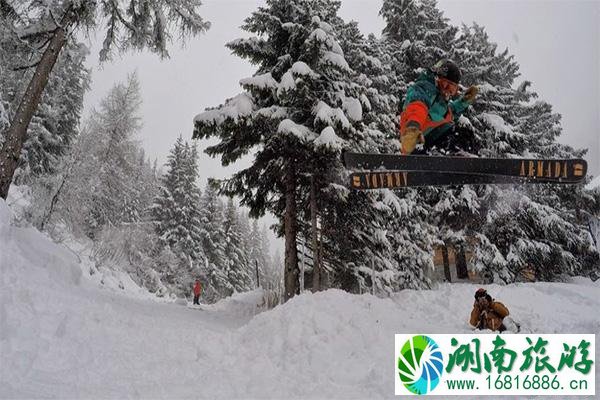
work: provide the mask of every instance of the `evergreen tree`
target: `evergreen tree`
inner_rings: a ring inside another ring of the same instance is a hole
[[[205,265],[201,268],[205,284],[204,297],[209,301],[214,301],[220,298],[228,296],[232,294],[234,290],[233,286],[229,281],[228,271],[227,269],[229,265],[226,252],[226,237],[224,229],[224,207],[215,187],[210,181],[205,188],[200,202],[201,240],[202,246],[205,256]]]
[[[226,265],[223,266],[226,272],[229,282],[237,292],[243,292],[253,289],[252,272],[252,266],[248,260],[248,256],[244,248],[244,241],[242,236],[241,225],[238,213],[237,208],[232,198],[229,198],[224,215],[223,228],[225,236],[225,243]]]
[[[208,111],[196,117],[195,137],[204,138],[214,136],[221,138],[222,142],[207,149],[207,153],[213,155],[221,154],[224,166],[233,162],[253,148],[260,146],[251,166],[235,174],[221,185],[221,193],[240,196],[242,205],[248,206],[253,217],[261,216],[268,210],[281,217],[286,239],[286,299],[299,292],[296,238],[298,233],[298,189],[305,184],[304,177],[315,170],[310,161],[314,148],[319,145],[340,149],[343,141],[335,131],[334,126],[350,131],[352,126],[342,106],[356,103],[347,97],[338,81],[350,70],[336,41],[330,22],[336,21],[339,2],[326,0],[278,1],[271,0],[245,21],[244,29],[260,36],[247,39],[240,39],[228,44],[234,53],[259,65],[255,76],[241,81],[245,91],[217,109]]]
[[[551,280],[561,275],[589,272],[597,256],[589,251],[589,240],[582,225],[572,213],[578,208],[576,199],[582,199],[582,189],[544,185],[536,187],[519,187],[511,188],[491,186],[475,190],[463,189],[463,193],[467,193],[466,202],[452,196],[445,200],[446,204],[456,204],[451,213],[445,207],[440,215],[454,215],[467,223],[459,224],[463,234],[474,235],[478,241],[473,261],[477,269],[487,280],[509,282],[518,279],[524,270],[534,271],[538,279]],[[462,137],[474,130],[479,154],[492,157],[563,157],[567,158],[580,157],[583,153],[555,142],[561,131],[559,115],[552,113],[552,106],[542,101],[533,101],[538,95],[528,90],[530,84],[527,80],[513,89],[514,80],[519,76],[518,65],[506,50],[498,54],[496,45],[490,42],[487,33],[475,23],[472,27],[463,26],[457,41],[454,57],[463,68],[465,85],[478,83],[482,88],[480,99],[473,106],[476,115],[465,118],[457,134]]]
[[[258,219],[254,218],[252,220],[252,225],[250,229],[250,239],[248,245],[248,260],[250,264],[254,271],[254,274],[256,274],[256,267],[258,264],[259,278],[261,286],[265,284],[268,273],[265,269],[265,265],[261,265],[262,258],[261,249],[261,233],[258,227]]]
[[[415,288],[425,287],[429,284],[425,271],[432,267],[431,253],[433,245],[439,242],[440,233],[436,222],[428,219],[434,203],[425,201],[425,197],[438,195],[438,191],[434,189],[426,190],[405,190],[401,192],[382,191],[368,199],[364,199],[355,206],[339,210],[341,218],[331,224],[332,228],[346,220],[362,221],[356,225],[364,227],[354,236],[338,242],[341,252],[349,255],[345,274],[339,277],[345,287],[348,283],[357,282],[360,287],[375,286],[377,292],[390,292],[404,287]],[[392,0],[384,2],[380,13],[386,21],[383,38],[362,40],[350,25],[347,29],[349,54],[354,55],[350,65],[356,65],[371,81],[371,104],[377,104],[370,127],[379,129],[382,134],[373,136],[380,151],[391,153],[398,152],[399,146],[398,120],[399,106],[407,88],[423,68],[431,65],[451,49],[456,31],[437,8],[435,1],[401,1]],[[348,197],[356,199],[361,193],[350,193]],[[377,213],[369,212],[368,208],[375,209]],[[354,243],[361,243],[355,248]]]
[[[2,93],[0,91],[0,130],[4,129],[9,124],[8,113],[6,110],[5,103],[2,97]],[[2,67],[0,67],[0,74],[2,74]]]
[[[272,290],[280,290],[283,286],[283,277],[284,263],[281,252],[278,248],[274,253],[270,263],[269,264],[269,272],[267,275],[267,281],[262,286]]]
[[[341,234],[348,234],[346,244],[359,237],[363,241],[370,241],[373,206],[380,200],[375,196],[349,194],[341,184],[343,170],[338,158],[342,148],[358,151],[381,149],[387,146],[385,135],[379,129],[395,125],[389,109],[395,103],[379,93],[365,74],[348,63],[343,45],[359,69],[379,69],[379,79],[384,74],[380,62],[366,50],[368,44],[361,36],[355,24],[345,25],[337,15],[340,2],[324,0],[307,0],[293,3],[269,1],[247,20],[244,28],[260,37],[236,40],[228,45],[234,52],[258,65],[256,76],[240,81],[246,91],[217,108],[196,116],[195,138],[219,137],[222,142],[207,149],[208,154],[222,156],[222,162],[227,165],[252,149],[258,148],[253,165],[221,183],[221,193],[240,196],[242,204],[249,206],[252,216],[259,216],[268,210],[279,216],[286,241],[285,269],[286,299],[298,293],[297,236],[302,235],[305,243],[310,243],[314,254],[322,247],[324,251],[314,259],[326,259],[342,275],[347,268],[347,260],[357,261],[345,246],[339,246]],[[345,209],[355,210],[362,218],[350,218]],[[353,227],[340,234],[338,228],[341,222]],[[377,116],[376,111],[387,108],[384,118]],[[380,212],[379,221],[390,217]],[[356,39],[360,39],[360,45],[351,45]]]
[[[51,209],[46,211],[42,223],[51,233],[53,226],[66,225],[76,237],[86,235],[93,238],[95,267],[116,268],[130,274],[136,282],[160,294],[166,294],[166,288],[160,280],[167,275],[166,256],[159,250],[159,239],[149,221],[148,211],[157,192],[158,182],[156,168],[148,161],[134,136],[137,128],[137,109],[139,96],[135,94],[137,89],[131,78],[126,84],[117,84],[103,101],[99,111],[93,111],[67,155],[61,159],[60,174],[55,175],[55,180],[48,193],[38,196],[38,183],[33,186],[35,195],[32,208],[46,209],[49,203]],[[106,223],[100,225],[96,215],[106,216]],[[115,198],[101,202],[97,200],[107,198],[112,194]],[[113,192],[118,187],[123,188],[123,193]]]
[[[203,257],[201,248],[200,195],[196,182],[198,175],[195,147],[183,142],[180,135],[169,155],[167,163],[167,171],[161,179],[161,184],[152,209],[152,218],[155,224],[157,233],[164,243],[175,251],[185,254],[190,260],[199,262]]]
[[[55,174],[60,164],[60,158],[66,154],[77,134],[83,103],[83,96],[88,87],[89,79],[89,71],[84,65],[87,50],[83,44],[75,42],[68,46],[67,50],[58,60],[54,72],[50,77],[46,91],[31,122],[28,138],[23,147],[17,175],[21,183],[32,177],[48,173]],[[12,23],[0,17],[0,82],[0,91],[5,102],[6,120],[11,120],[8,110],[14,113],[25,89],[24,84],[33,75],[33,68],[27,68],[31,61],[39,56],[35,47],[27,46],[11,28]],[[3,134],[0,142],[5,138]]]
[[[262,271],[263,281],[268,281],[267,276],[270,272],[272,268],[271,269],[270,262],[271,264],[270,247],[269,234],[267,226],[263,225],[260,231],[259,236],[259,245],[258,260],[259,272]]]
[[[130,183],[130,177],[135,170],[137,162],[137,145],[134,138],[140,128],[139,109],[141,102],[138,77],[134,74],[129,76],[127,84],[118,84],[113,87],[106,98],[101,101],[100,111],[94,111],[90,121],[90,132],[96,135],[99,146],[99,153],[95,153],[97,166],[95,179],[96,187],[92,194],[92,206],[88,221],[91,236],[105,225],[109,224],[114,226],[124,222],[133,222],[138,221],[140,212],[136,208],[136,194]]]
[[[125,84],[121,83],[115,85],[101,102],[100,109],[94,111],[84,125],[80,136],[73,147],[64,167],[65,186],[60,201],[61,215],[70,220],[69,224],[76,232],[81,230],[91,238],[96,237],[105,226],[117,227],[125,223],[137,223],[142,221],[145,211],[151,205],[151,197],[139,195],[146,191],[154,191],[156,182],[149,163],[140,163],[141,150],[135,138],[140,125],[138,113],[140,104],[139,87],[136,76],[132,75]]]
[[[30,65],[35,70],[15,109],[11,124],[5,132],[0,153],[0,197],[6,198],[20,157],[22,148],[27,138],[27,130],[36,110],[51,73],[63,48],[69,48],[77,35],[73,34],[74,29],[89,29],[96,26],[97,21],[103,20],[107,25],[103,47],[100,53],[101,60],[107,60],[113,52],[113,47],[118,47],[121,51],[131,49],[141,50],[146,48],[164,57],[168,56],[167,45],[171,40],[173,32],[179,33],[179,39],[183,40],[190,36],[196,35],[208,29],[210,24],[203,20],[197,12],[200,5],[199,0],[180,0],[176,1],[164,0],[130,0],[125,3],[105,0],[101,1],[53,0],[49,1],[27,0],[3,0],[0,16],[3,27],[2,38],[6,31],[12,32],[21,45],[39,49],[39,60]]]
[[[453,47],[453,42],[457,29],[449,24],[448,20],[438,8],[436,0],[384,0],[380,13],[386,23],[383,32],[384,46],[389,47],[387,51],[391,54],[392,68],[396,76],[406,83],[395,82],[391,89],[399,90],[403,97],[408,84],[417,78],[422,68],[434,65],[440,58],[445,58]]]
[[[251,239],[249,245],[249,260],[251,264],[251,268],[254,275],[256,275],[256,268],[258,268],[259,280],[262,288],[264,288],[271,279],[272,270],[271,266],[272,260],[270,254],[268,235],[268,231],[266,226],[259,227],[258,219],[253,219],[250,237]]]
[[[166,281],[175,287],[184,294],[198,277],[201,267],[204,263],[204,256],[201,246],[202,235],[200,209],[200,191],[196,183],[198,176],[196,144],[184,143],[181,135],[177,140],[168,157],[166,174],[161,178],[161,184],[152,207],[152,219],[155,225],[156,232],[161,240],[162,247],[168,247],[178,258],[176,264],[170,266],[165,272]]]
[[[47,173],[56,174],[60,165],[60,158],[67,153],[78,132],[79,124],[83,107],[83,98],[89,84],[89,71],[84,64],[87,52],[84,44],[77,44],[75,49],[71,49],[60,58],[53,73],[36,112],[30,124],[28,139],[24,144],[19,176],[24,178],[30,174],[36,176]]]

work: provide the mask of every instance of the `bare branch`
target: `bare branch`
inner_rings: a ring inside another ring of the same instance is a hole
[[[32,64],[16,67],[12,68],[12,71],[20,71],[36,67],[40,64],[41,60],[41,59]]]

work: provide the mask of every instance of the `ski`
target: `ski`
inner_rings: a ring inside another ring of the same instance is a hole
[[[504,176],[520,178],[518,182],[553,183],[578,183],[583,181],[587,172],[587,162],[582,159],[499,159],[468,157],[384,154],[368,154],[345,152],[344,157],[344,163],[347,168],[369,170],[373,172],[400,171],[409,171],[434,172],[446,174],[451,173],[455,178],[458,174]],[[430,179],[435,182],[451,180],[448,176],[434,174]],[[416,175],[418,181],[426,180],[425,176]],[[479,180],[483,178],[468,178],[468,180]]]
[[[357,190],[384,189],[397,189],[411,187],[436,186],[469,185],[504,184],[569,184],[578,183],[578,181],[566,180],[559,180],[552,178],[523,177],[506,175],[480,174],[459,173],[432,171],[398,171],[379,170],[375,171],[368,171],[354,172],[350,174],[350,187]]]

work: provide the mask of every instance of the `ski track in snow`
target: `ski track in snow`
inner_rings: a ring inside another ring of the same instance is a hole
[[[331,398],[338,399],[395,398],[392,365],[395,333],[471,333],[467,322],[477,286],[465,283],[443,284],[434,290],[424,291],[405,290],[383,299],[368,295],[353,295],[337,290],[301,295],[270,311],[258,312],[262,291],[239,294],[213,305],[202,305],[200,310],[179,304],[156,301],[101,287],[82,273],[74,256],[33,229],[8,226],[9,211],[4,202],[0,201],[0,399],[33,398],[105,399],[138,398]],[[578,277],[572,284],[546,283],[485,286],[491,294],[508,306],[513,317],[531,331],[543,333],[600,333],[600,283]],[[506,395],[489,399],[515,399]],[[596,367],[596,383],[600,371]]]

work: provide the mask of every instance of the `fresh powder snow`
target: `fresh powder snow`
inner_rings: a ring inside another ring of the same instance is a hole
[[[222,107],[212,110],[208,110],[199,114],[195,117],[194,121],[199,121],[210,122],[216,124],[222,123],[229,118],[236,121],[240,118],[250,115],[253,111],[254,105],[252,98],[248,93],[242,93],[229,100]]]
[[[301,140],[305,141],[309,140],[313,140],[317,137],[316,134],[307,127],[303,125],[297,124],[293,121],[289,119],[284,119],[279,123],[278,128],[278,133],[285,134],[290,134],[297,137]]]
[[[335,131],[330,125],[322,130],[320,136],[313,142],[317,146],[323,146],[334,151],[338,151],[342,149],[345,142],[335,134]]]
[[[355,295],[333,289],[315,294],[306,293],[270,310],[265,310],[262,290],[234,295],[215,304],[188,308],[185,301],[169,302],[123,290],[106,288],[93,281],[82,268],[74,254],[33,228],[10,226],[11,212],[4,201],[0,200],[0,354],[0,398],[328,398],[336,399],[393,398],[394,333],[472,333],[468,321],[476,285],[465,283],[440,285],[434,290],[404,290],[389,297],[380,298],[369,294]],[[513,317],[529,332],[552,333],[600,333],[600,283],[576,277],[572,283],[523,283],[504,286],[484,285],[493,296],[507,305]],[[600,369],[596,368],[597,382]]]

